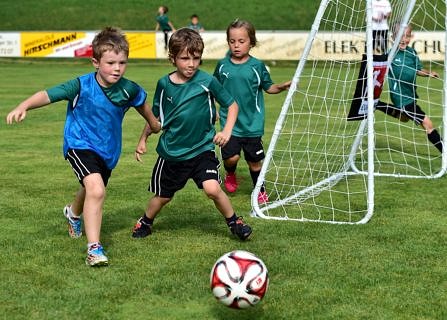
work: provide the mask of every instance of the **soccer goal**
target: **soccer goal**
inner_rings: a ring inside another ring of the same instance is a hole
[[[406,27],[411,24],[414,36],[410,44],[418,53],[425,69],[434,70],[439,73],[439,78],[417,77],[418,104],[432,121],[434,126],[445,142],[446,104],[445,70],[444,65],[446,50],[446,2],[435,0],[391,0],[392,13],[388,20],[389,28],[387,53],[373,51],[372,30],[372,1],[338,0],[322,0],[294,75],[292,84],[277,120],[258,181],[251,198],[253,216],[269,219],[322,222],[338,224],[361,224],[370,221],[374,211],[374,183],[376,178],[391,179],[399,178],[432,179],[442,176],[446,170],[446,150],[440,152],[428,139],[424,129],[408,119],[391,104],[388,80],[389,66],[399,49],[399,43]],[[264,184],[270,201],[261,205],[257,203],[257,195]]]

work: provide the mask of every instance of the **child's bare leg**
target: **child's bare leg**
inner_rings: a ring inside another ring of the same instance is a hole
[[[84,221],[84,226],[87,239],[88,243],[94,243],[100,241],[100,234],[102,219],[102,213],[103,205],[105,197],[105,187],[101,175],[98,173],[94,173],[85,177],[83,181],[85,188],[85,196],[83,209]]]
[[[228,168],[234,168],[234,170],[232,172],[234,173],[235,170],[237,165],[240,158],[240,155],[235,155],[229,158],[224,160],[224,166],[227,172],[229,172],[230,171],[226,169]]]
[[[229,199],[216,180],[207,180],[203,182],[203,189],[208,198],[212,199],[216,207],[225,218],[228,226],[233,234],[234,234],[242,240],[246,240],[251,234],[252,230],[250,226],[244,223],[241,217],[237,217]]]
[[[208,198],[212,199],[216,207],[222,215],[226,218],[231,218],[234,214],[234,210],[230,201],[227,195],[225,194],[216,180],[207,180],[203,182],[203,189]]]
[[[79,216],[82,214],[83,210],[84,203],[85,199],[85,189],[82,185],[76,194],[74,199],[71,205],[71,209],[73,213],[75,216]]]
[[[154,195],[149,201],[145,213],[146,217],[150,219],[155,219],[156,216],[160,211],[171,199],[172,198],[166,198]]]

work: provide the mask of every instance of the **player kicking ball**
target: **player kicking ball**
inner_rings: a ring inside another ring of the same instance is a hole
[[[163,130],[156,149],[159,156],[153,170],[149,190],[155,194],[149,201],[145,214],[138,220],[133,230],[132,237],[141,238],[150,235],[155,217],[160,211],[173,197],[176,192],[183,188],[189,179],[193,179],[198,188],[202,189],[208,198],[212,200],[219,211],[224,217],[231,232],[242,240],[248,239],[253,230],[236,215],[228,197],[220,187],[219,162],[215,154],[215,144],[221,147],[227,143],[231,135],[238,111],[238,106],[233,98],[214,77],[204,72],[199,69],[204,46],[203,40],[197,32],[188,28],[184,28],[176,31],[169,40],[169,58],[176,68],[176,70],[160,79],[157,84],[152,109],[153,114],[160,122],[146,124],[136,149],[136,159],[141,162],[141,155],[146,152],[146,140],[151,133]],[[228,114],[227,121],[221,132],[216,133],[215,128],[216,112],[215,99]]]

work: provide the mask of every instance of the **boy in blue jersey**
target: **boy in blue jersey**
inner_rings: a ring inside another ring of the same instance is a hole
[[[8,124],[24,120],[29,110],[41,107],[62,100],[68,101],[64,135],[64,141],[63,150],[65,159],[69,162],[81,185],[71,205],[67,205],[63,211],[68,223],[70,237],[77,238],[82,235],[81,222],[81,213],[83,216],[88,246],[86,264],[92,266],[108,265],[108,259],[100,242],[103,204],[105,197],[105,189],[112,171],[116,165],[121,152],[122,134],[122,121],[125,114],[130,107],[134,107],[148,121],[157,121],[151,117],[150,109],[146,102],[146,92],[137,84],[123,77],[126,69],[129,51],[129,46],[124,34],[119,29],[108,27],[96,35],[92,43],[93,51],[92,63],[97,71],[79,77],[44,91],[39,91],[21,103],[7,115],[6,120]]]
[[[439,77],[438,73],[424,68],[415,50],[409,46],[410,41],[412,37],[412,26],[407,26],[403,33],[402,37],[399,43],[399,47],[391,63],[388,77],[391,99],[395,107],[400,114],[399,118],[404,121],[409,119],[413,120],[416,124],[422,126],[426,131],[428,140],[442,153],[443,144],[440,136],[438,132],[433,126],[431,119],[425,113],[417,103],[416,80],[417,76],[437,78]],[[400,27],[396,26],[393,35],[395,37]]]
[[[155,194],[149,201],[145,214],[138,220],[133,230],[132,237],[139,238],[148,236],[152,231],[153,222],[157,214],[172,198],[176,192],[184,187],[188,179],[193,179],[197,186],[203,190],[207,197],[213,200],[216,207],[225,218],[228,226],[233,234],[243,240],[247,239],[252,231],[250,227],[244,223],[241,217],[237,217],[227,196],[220,187],[219,162],[215,154],[215,144],[223,146],[228,142],[237,117],[238,107],[232,96],[228,93],[214,77],[198,69],[200,64],[204,46],[203,42],[198,32],[188,28],[183,28],[176,31],[171,37],[169,44],[169,58],[176,67],[175,71],[165,76],[158,81],[153,102],[152,113],[161,121],[154,126],[151,121],[145,126],[136,150],[136,159],[141,162],[141,155],[146,152],[146,141],[149,134],[163,129],[157,147],[158,158],[153,170],[149,190]],[[214,100],[218,101],[222,109],[226,109],[227,121],[221,132],[216,133],[215,127],[216,111]]]
[[[223,160],[226,173],[224,184],[228,192],[232,193],[236,191],[238,187],[235,173],[242,149],[248,165],[253,184],[255,186],[262,166],[262,161],[265,157],[262,142],[262,137],[264,133],[265,109],[263,91],[274,95],[290,88],[291,81],[278,84],[274,84],[267,69],[263,62],[250,55],[250,51],[257,43],[255,29],[250,22],[237,19],[227,27],[227,40],[230,52],[226,57],[219,61],[213,74],[235,98],[239,107],[239,114],[230,141],[221,150]],[[260,204],[267,202],[268,197],[263,185],[257,198]],[[221,126],[225,126],[227,119],[226,109],[221,109],[219,114]]]

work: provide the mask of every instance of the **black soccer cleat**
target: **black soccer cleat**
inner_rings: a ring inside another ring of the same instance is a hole
[[[230,228],[231,232],[242,240],[246,240],[251,234],[252,233],[252,229],[249,225],[245,224],[242,218],[243,217],[238,217],[235,223],[230,226]]]
[[[135,238],[142,238],[146,237],[152,233],[152,225],[148,224],[144,222],[142,217],[140,218],[139,218],[132,231],[132,237]]]

